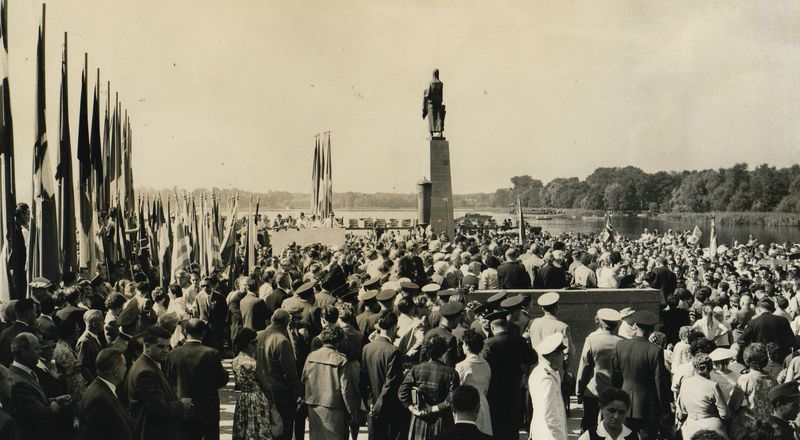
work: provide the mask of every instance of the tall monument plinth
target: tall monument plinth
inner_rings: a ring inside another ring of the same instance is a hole
[[[450,240],[454,239],[455,226],[453,210],[453,202],[451,178],[449,144],[443,134],[446,111],[446,107],[443,102],[443,84],[439,78],[439,70],[435,69],[429,86],[424,93],[422,108],[422,117],[428,119],[429,131],[431,136],[430,145],[430,172],[431,190],[430,223],[433,232],[437,234],[445,232]]]
[[[437,234],[445,232],[450,239],[454,238],[455,228],[450,163],[449,142],[443,137],[432,137],[430,144],[430,173],[431,189],[430,224],[433,232]]]

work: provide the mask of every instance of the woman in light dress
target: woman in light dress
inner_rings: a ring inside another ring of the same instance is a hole
[[[478,390],[480,398],[480,406],[476,422],[478,429],[482,432],[489,435],[493,434],[491,422],[489,405],[486,397],[491,377],[491,369],[488,363],[480,354],[482,352],[484,344],[484,335],[473,329],[469,329],[464,332],[462,339],[462,347],[466,357],[464,360],[456,364],[455,368],[459,376],[461,385],[470,385],[474,387]]]
[[[691,439],[694,433],[703,430],[712,430],[727,438],[726,432],[723,420],[729,418],[729,410],[724,396],[718,384],[709,378],[713,366],[712,361],[708,354],[700,353],[693,357],[694,374],[684,378],[677,400],[678,420],[682,423],[681,432],[684,439]]]

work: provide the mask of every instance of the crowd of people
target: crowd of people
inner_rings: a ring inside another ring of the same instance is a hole
[[[636,239],[588,234],[540,234],[520,243],[517,237],[488,231],[453,238],[387,232],[378,237],[350,236],[342,246],[296,245],[268,252],[248,274],[232,276],[227,268],[214,268],[204,274],[193,264],[175,272],[175,282],[164,287],[145,270],[117,271],[111,280],[65,275],[62,280],[32,279],[29,297],[0,305],[0,439],[219,439],[220,391],[230,380],[222,359],[230,357],[237,398],[232,426],[234,439],[333,439],[354,438],[365,425],[371,439],[423,439],[520,438],[567,440],[571,397],[582,407],[581,439],[796,439],[800,394],[800,344],[800,278],[796,275],[800,246],[788,243],[759,244],[756,239],[710,253],[684,233],[646,233]],[[654,288],[662,292],[660,311],[602,308],[593,316],[597,329],[578,347],[568,324],[560,319],[559,302],[570,289]],[[514,290],[544,289],[534,295]]]

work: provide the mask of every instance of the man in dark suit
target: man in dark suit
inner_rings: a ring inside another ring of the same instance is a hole
[[[197,297],[197,303],[200,319],[206,321],[207,325],[207,333],[205,341],[206,345],[221,351],[223,348],[225,329],[228,313],[228,307],[224,296],[218,291],[211,289],[211,279],[205,278],[201,283],[201,291]]]
[[[240,309],[243,323],[243,327],[250,328],[258,332],[266,328],[267,312],[266,302],[257,296],[257,288],[255,279],[248,277],[246,281],[246,293],[240,302]]]
[[[81,366],[81,372],[87,384],[91,383],[97,375],[96,371],[95,362],[97,356],[102,349],[99,337],[103,330],[103,314],[98,310],[88,310],[84,312],[85,330],[78,340],[76,345],[76,349]]]
[[[291,278],[287,272],[280,270],[274,276],[275,287],[264,299],[265,303],[267,306],[268,320],[276,310],[281,307],[283,301],[290,296],[289,291],[291,291]]]
[[[48,296],[41,299],[39,303],[40,309],[40,314],[36,321],[36,326],[43,337],[49,337],[55,340],[57,339],[56,328],[58,322],[54,318],[55,305],[53,299]]]
[[[34,334],[25,332],[15,337],[11,345],[14,360],[9,369],[12,384],[11,391],[10,407],[11,415],[15,420],[20,440],[44,440],[50,438],[49,426],[56,418],[61,411],[62,407],[69,404],[71,397],[67,395],[58,396],[52,399],[47,396],[44,390],[39,384],[38,378],[34,370],[39,360],[40,352],[40,347],[38,339]]]
[[[500,289],[524,289],[531,288],[531,281],[530,276],[523,266],[518,260],[519,254],[517,249],[512,247],[505,252],[506,261],[497,268],[497,276]]]
[[[205,332],[206,326],[204,321],[197,319],[190,319],[185,326],[184,330],[187,337],[185,344],[169,353],[166,364],[166,375],[170,382],[176,390],[179,398],[191,398],[193,405],[193,410],[186,423],[185,430],[187,440],[219,440],[219,429],[220,407],[218,390],[226,385],[228,381],[228,374],[224,368],[217,350],[206,346],[201,343]]]
[[[667,260],[664,256],[657,259],[657,266],[651,271],[655,275],[650,284],[652,288],[661,290],[662,294],[665,299],[670,295],[672,295],[677,287],[677,276],[667,268]]]
[[[443,358],[443,363],[447,366],[452,368],[463,359],[460,343],[452,333],[454,329],[458,326],[462,318],[464,307],[461,302],[447,302],[440,307],[439,311],[442,317],[437,327],[427,331],[424,336],[423,343],[423,347],[427,346],[427,341],[435,336],[440,337],[444,340],[447,346],[447,350]],[[429,355],[423,350],[422,356],[424,361],[430,359]]]
[[[11,399],[11,372],[4,366],[0,365],[0,439],[17,440],[17,431],[16,424],[13,418],[6,412],[2,406],[2,402],[8,403]]]
[[[454,414],[454,426],[450,429],[443,432],[433,437],[433,440],[490,440],[496,438],[480,431],[475,423],[477,419],[480,407],[480,398],[477,389],[470,385],[462,385],[455,389],[452,394],[452,407]],[[496,430],[495,426],[492,430]]]
[[[294,430],[294,421],[297,409],[298,398],[302,390],[292,345],[288,335],[289,313],[280,308],[272,315],[270,327],[258,333],[257,340],[256,363],[256,377],[264,393],[271,398],[281,416],[284,431],[282,435],[276,436],[276,440],[291,440]]]
[[[536,271],[536,287],[543,289],[561,289],[567,287],[566,272],[564,268],[563,251],[557,250],[545,254],[544,257],[545,264]]]
[[[756,309],[756,316],[748,322],[739,340],[739,345],[743,348],[753,342],[759,342],[765,344],[772,342],[776,343],[780,347],[777,352],[778,358],[774,360],[781,364],[786,356],[793,351],[795,343],[795,338],[788,320],[781,316],[774,315],[774,302],[766,296],[758,301]]]
[[[17,335],[25,332],[38,334],[38,330],[35,326],[36,318],[35,306],[32,300],[26,298],[15,301],[13,310],[17,320],[0,334],[0,363],[6,366],[10,365],[13,359],[11,347],[13,341]]]
[[[77,306],[81,298],[81,290],[76,286],[71,286],[64,290],[65,295],[68,305],[56,312],[56,316],[60,321],[71,320],[80,326],[82,331],[84,327],[83,315],[86,309]]]
[[[407,412],[400,402],[397,393],[399,386],[403,379],[403,356],[393,343],[397,333],[397,316],[393,313],[388,313],[381,316],[377,323],[377,336],[362,349],[362,375],[366,377],[365,384],[370,392],[371,400],[368,425],[370,439],[379,440],[400,440],[406,438],[409,420],[407,416]]]
[[[126,389],[130,412],[133,419],[137,440],[184,439],[183,420],[192,405],[191,399],[187,398],[180,399],[162,371],[162,365],[167,359],[170,348],[170,333],[158,326],[152,326],[145,331],[143,336],[144,350],[142,354],[131,367],[126,380]]]
[[[616,344],[611,358],[612,386],[626,391],[631,396],[631,405],[627,424],[633,432],[637,432],[641,440],[648,440],[658,438],[661,419],[668,415],[670,401],[672,397],[670,386],[670,375],[665,365],[663,350],[647,339],[660,319],[655,313],[647,310],[636,312],[629,317],[635,336],[630,339],[620,341]]]
[[[519,428],[522,423],[521,416],[524,409],[521,388],[521,382],[523,374],[528,372],[529,367],[535,362],[536,355],[530,345],[518,334],[510,333],[510,324],[506,318],[498,318],[491,322],[492,337],[486,340],[485,349],[485,358],[491,369],[492,373],[487,394],[494,435],[498,440],[517,440],[519,436]]]
[[[133,427],[129,416],[117,397],[117,389],[123,382],[127,368],[124,353],[118,349],[108,348],[101,350],[96,359],[97,376],[85,391],[77,412],[80,423],[79,440],[102,440],[114,438],[120,440],[134,440]]]

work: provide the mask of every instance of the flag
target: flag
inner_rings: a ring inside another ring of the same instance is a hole
[[[234,198],[228,218],[227,226],[220,246],[220,257],[224,268],[227,268],[233,265],[236,255],[237,238],[236,229],[236,222],[237,208],[236,199]]]
[[[103,149],[100,132],[99,85],[100,81],[98,68],[97,73],[97,80],[94,89],[92,116],[90,135],[90,152],[89,156],[91,165],[91,184],[93,191],[94,206],[97,211],[101,211],[106,209],[103,204],[103,193],[104,189],[103,178],[103,166],[104,162]]]
[[[0,266],[0,303],[13,299],[23,298],[27,289],[26,262],[26,252],[24,240],[15,240],[15,222],[14,215],[16,208],[16,197],[13,126],[11,110],[9,80],[8,56],[7,8],[4,0],[0,0],[0,51],[0,159],[2,163],[0,185]]]
[[[716,256],[718,249],[717,242],[717,238],[715,226],[715,220],[713,216],[711,219],[711,227],[709,247],[709,252],[711,256]]]
[[[107,95],[104,119],[102,150],[103,163],[102,182],[102,197],[100,209],[107,212],[110,210],[111,190],[111,130],[110,95],[110,81],[107,84]]]
[[[520,245],[524,244],[525,238],[525,222],[523,212],[521,206],[521,201],[519,195],[517,198],[517,206],[519,226],[518,227],[518,240]]]
[[[169,285],[172,273],[171,266],[172,243],[171,230],[171,219],[169,215],[169,199],[168,202],[167,217],[158,229],[158,238],[159,244],[158,248],[160,283],[162,287],[166,289]]]
[[[43,4],[43,15],[37,43],[37,92],[37,109],[35,122],[36,134],[34,146],[32,178],[33,182],[31,214],[32,218],[29,236],[30,241],[28,263],[30,280],[37,277],[43,277],[55,283],[59,281],[61,277],[56,198],[56,185],[52,171],[47,139],[46,124],[45,53],[45,29],[44,8]]]
[[[176,281],[174,273],[179,270],[187,268],[191,262],[190,258],[191,246],[184,226],[181,221],[176,218],[173,234],[174,238],[172,252],[172,257],[170,265],[171,271],[171,283]]]
[[[248,217],[247,232],[247,273],[252,275],[257,262],[256,247],[257,239],[256,219],[258,216],[260,199],[257,199],[255,213],[249,213]]]
[[[70,130],[68,104],[68,79],[67,36],[65,32],[62,63],[61,88],[60,100],[59,137],[58,164],[56,170],[56,179],[58,183],[58,211],[60,246],[62,272],[78,273],[75,205],[75,201],[72,162]]]
[[[330,132],[328,132],[325,137],[326,143],[326,156],[325,167],[326,165],[325,174],[325,203],[324,218],[327,219],[333,214],[333,201],[332,178],[332,164],[331,147]]]
[[[614,240],[614,230],[611,224],[610,217],[609,215],[606,215],[606,223],[604,229],[600,235],[603,242],[606,242]]]
[[[317,215],[319,210],[319,179],[320,175],[319,164],[319,157],[320,151],[319,138],[317,134],[315,137],[315,142],[314,157],[312,167],[312,191],[311,210],[310,215]]]
[[[77,153],[79,176],[79,205],[80,267],[89,269],[89,275],[93,275],[94,268],[90,266],[93,259],[94,241],[92,234],[92,228],[93,220],[92,216],[93,210],[92,169],[90,139],[88,117],[87,87],[88,61],[85,61],[85,66],[81,80],[81,89]]]
[[[698,243],[700,239],[701,239],[703,234],[699,227],[700,226],[695,225],[694,229],[690,237],[689,238],[689,243],[694,244]]]

